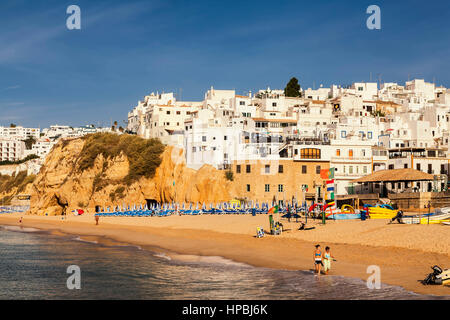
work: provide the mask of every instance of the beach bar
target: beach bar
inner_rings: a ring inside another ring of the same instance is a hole
[[[361,193],[376,193],[380,195],[380,197],[387,197],[388,193],[420,192],[430,192],[433,188],[433,181],[437,182],[436,179],[440,177],[417,170],[409,168],[401,169],[382,170],[374,172],[371,174],[355,180],[352,182],[359,184],[359,188],[356,189]]]

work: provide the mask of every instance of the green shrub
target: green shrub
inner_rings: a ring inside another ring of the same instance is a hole
[[[111,159],[117,157],[122,153],[128,158],[129,164],[129,171],[124,180],[128,185],[142,177],[153,177],[156,169],[161,163],[161,155],[164,150],[164,146],[159,139],[145,139],[132,135],[125,134],[121,135],[106,133],[95,133],[97,134],[88,135],[84,137],[86,141],[78,161],[78,170],[82,171],[93,167],[96,159],[101,153],[105,159]],[[105,170],[106,166],[102,168]]]
[[[230,181],[233,181],[234,179],[234,175],[232,171],[231,170],[227,170],[226,172],[225,170],[225,178]]]
[[[111,200],[111,201],[115,201],[117,199],[121,199],[125,197],[124,190],[125,192],[125,187],[121,186],[118,187],[114,190],[116,191],[112,191],[109,196]]]
[[[24,158],[24,159],[16,161],[7,161],[9,160],[4,161],[0,161],[0,165],[6,165],[21,164],[27,162],[27,161],[39,158],[40,157],[34,154],[31,154]]]
[[[4,175],[0,175],[0,193],[6,193],[11,192],[16,187],[18,192],[22,192],[29,183],[33,183],[36,177],[35,175],[30,175],[28,176],[26,171],[22,171],[17,174],[18,175],[13,174],[12,176]]]

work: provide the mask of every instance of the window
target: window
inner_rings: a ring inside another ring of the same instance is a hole
[[[306,174],[307,172],[307,166],[306,165],[302,165],[302,174]]]
[[[275,103],[274,101],[272,104],[273,107],[276,107],[277,105],[276,101]]]
[[[394,165],[392,164],[390,165],[389,165],[388,169],[391,170],[395,169],[394,168]]]
[[[176,114],[179,115],[181,114],[181,111],[176,111]]]
[[[247,192],[250,192],[251,189],[250,184],[247,184],[246,186]]]
[[[278,192],[283,192],[284,188],[285,187],[281,184],[279,184],[278,187]]]
[[[408,168],[408,164],[404,164],[404,168]]]
[[[170,111],[166,111],[166,114],[170,115]]]
[[[346,138],[346,131],[341,131],[341,138]]]
[[[241,173],[241,166],[240,165],[236,165],[236,173]]]
[[[245,105],[245,101],[241,101],[239,102],[241,106],[244,106]]]
[[[205,142],[206,142],[206,136],[202,136],[202,141]]]
[[[227,136],[224,136],[224,140],[226,141],[227,140]]]
[[[338,156],[339,158],[340,154],[340,149],[337,149],[336,152],[336,156]]]
[[[416,165],[416,169],[420,171],[421,170],[421,166],[420,163],[417,163]]]
[[[265,184],[265,192],[270,192],[270,185],[269,184]]]
[[[366,174],[367,174],[367,166],[363,166],[363,173]]]
[[[353,174],[353,166],[349,166],[349,174]]]
[[[283,165],[279,165],[278,169],[278,173],[283,173],[284,171],[283,172],[284,168],[283,170]]]
[[[270,173],[270,165],[265,165],[265,173],[268,174]]]
[[[321,168],[320,164],[319,166],[316,166],[316,174],[320,174]]]
[[[432,164],[428,164],[428,173],[431,174],[433,173],[432,166]]]
[[[251,165],[246,165],[246,173],[251,173]]]
[[[320,149],[308,148],[304,148],[306,149],[301,149],[301,158],[304,159],[320,159],[321,157],[321,151]]]

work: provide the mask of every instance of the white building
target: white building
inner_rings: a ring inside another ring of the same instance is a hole
[[[17,161],[22,159],[25,151],[25,144],[23,141],[14,139],[0,138],[0,161],[10,161],[12,162]]]
[[[32,137],[36,139],[38,139],[40,135],[40,129],[38,128],[25,128],[20,126],[12,127],[1,127],[0,125],[0,138],[12,138],[20,140],[25,140],[30,137]]]

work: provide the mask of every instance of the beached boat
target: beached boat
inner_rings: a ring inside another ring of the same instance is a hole
[[[361,214],[359,213],[345,213],[337,212],[339,213],[332,214],[327,217],[328,219],[333,220],[346,220],[357,219],[361,219]]]
[[[406,216],[401,218],[401,222],[407,224],[438,224],[448,222],[450,221],[450,207],[445,207],[447,208],[436,209],[435,212],[429,214],[423,215]]]
[[[339,211],[335,211],[331,212],[326,215],[327,219],[334,220],[346,220],[357,219],[361,219],[361,213],[355,210],[352,206],[348,205],[343,205]]]
[[[370,207],[368,209],[370,218],[373,219],[390,219],[394,218],[397,214],[398,210],[393,209],[390,205],[382,204],[377,204],[376,206]]]

